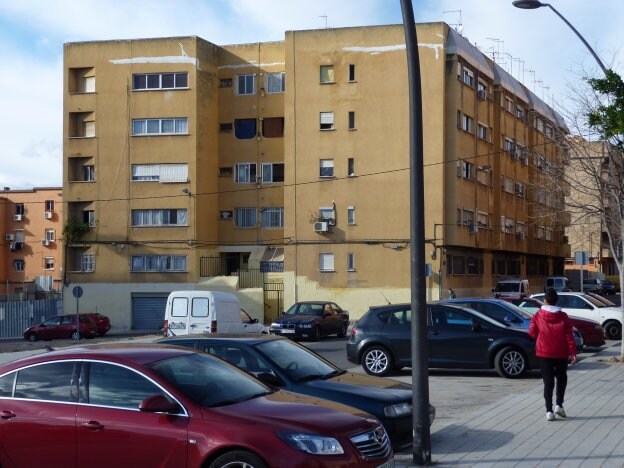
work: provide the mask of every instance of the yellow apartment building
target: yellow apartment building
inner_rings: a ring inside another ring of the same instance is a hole
[[[287,31],[284,41],[218,46],[197,37],[186,37],[67,43],[64,55],[64,222],[77,227],[76,236],[68,236],[65,282],[84,288],[80,304],[109,315],[118,329],[155,329],[162,323],[165,296],[172,290],[206,288],[234,290],[251,316],[268,321],[296,300],[333,299],[358,318],[369,305],[410,300],[408,83],[403,25]],[[425,213],[428,299],[443,297],[450,286],[463,296],[487,294],[501,276],[524,276],[540,284],[544,275],[561,272],[569,250],[564,234],[563,192],[541,193],[552,177],[545,177],[566,162],[565,124],[558,114],[444,23],[417,24],[423,90]],[[74,299],[66,293],[65,309],[75,308]],[[268,292],[274,288],[280,297],[276,303]]]
[[[0,241],[3,245],[0,251],[0,290],[10,299],[33,299],[42,297],[50,293],[62,291],[63,251],[61,240],[62,236],[63,199],[61,187],[37,187],[25,190],[12,190],[6,186],[0,193]]]

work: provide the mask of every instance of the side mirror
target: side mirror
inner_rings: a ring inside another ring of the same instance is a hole
[[[178,409],[178,405],[170,401],[169,399],[162,395],[153,395],[146,398],[139,404],[139,410],[143,412],[158,413],[175,413]]]
[[[271,373],[262,373],[257,375],[257,379],[266,384],[267,385],[274,387],[280,387],[284,386],[284,382],[278,377],[275,375]]]
[[[473,332],[477,332],[480,331],[481,327],[481,324],[475,319],[471,319],[471,329]]]

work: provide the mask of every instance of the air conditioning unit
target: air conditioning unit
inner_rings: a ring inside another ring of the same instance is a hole
[[[471,234],[476,234],[478,231],[478,225],[474,224],[470,224],[468,227],[470,235]]]
[[[49,211],[46,211],[44,214],[45,219],[52,219],[53,216],[53,212]]]
[[[5,236],[5,240],[8,241],[14,241],[15,239],[15,234],[9,233],[8,232]]]
[[[525,233],[523,232],[517,232],[516,235],[518,240],[524,240],[525,238]]]
[[[329,225],[327,221],[318,221],[320,222],[315,222],[313,226],[313,230],[316,232],[328,232],[329,228]]]
[[[45,247],[49,246],[50,242],[49,240],[45,239],[41,241],[42,246],[47,246]]]
[[[21,214],[15,214],[14,217],[14,221],[22,221],[23,217],[23,215]]]

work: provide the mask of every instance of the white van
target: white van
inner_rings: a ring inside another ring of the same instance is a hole
[[[518,299],[531,296],[531,293],[528,279],[522,279],[512,278],[510,279],[502,279],[497,282],[496,286],[492,291],[492,296],[496,298],[513,298]]]
[[[174,291],[168,297],[166,306],[164,327],[163,332],[164,336],[172,336],[202,333],[268,333],[267,327],[250,317],[240,306],[237,296],[231,293],[216,291]]]

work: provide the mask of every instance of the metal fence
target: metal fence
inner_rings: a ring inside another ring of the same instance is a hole
[[[235,276],[239,277],[238,288],[263,288],[265,281],[265,273],[274,272],[283,272],[283,262],[261,262],[260,269],[256,269],[240,268],[239,260],[225,257],[200,257],[200,277]]]
[[[0,339],[13,338],[21,338],[25,329],[41,322],[56,315],[62,314],[63,307],[61,299],[46,299],[44,300],[32,300],[22,301],[0,302]]]

